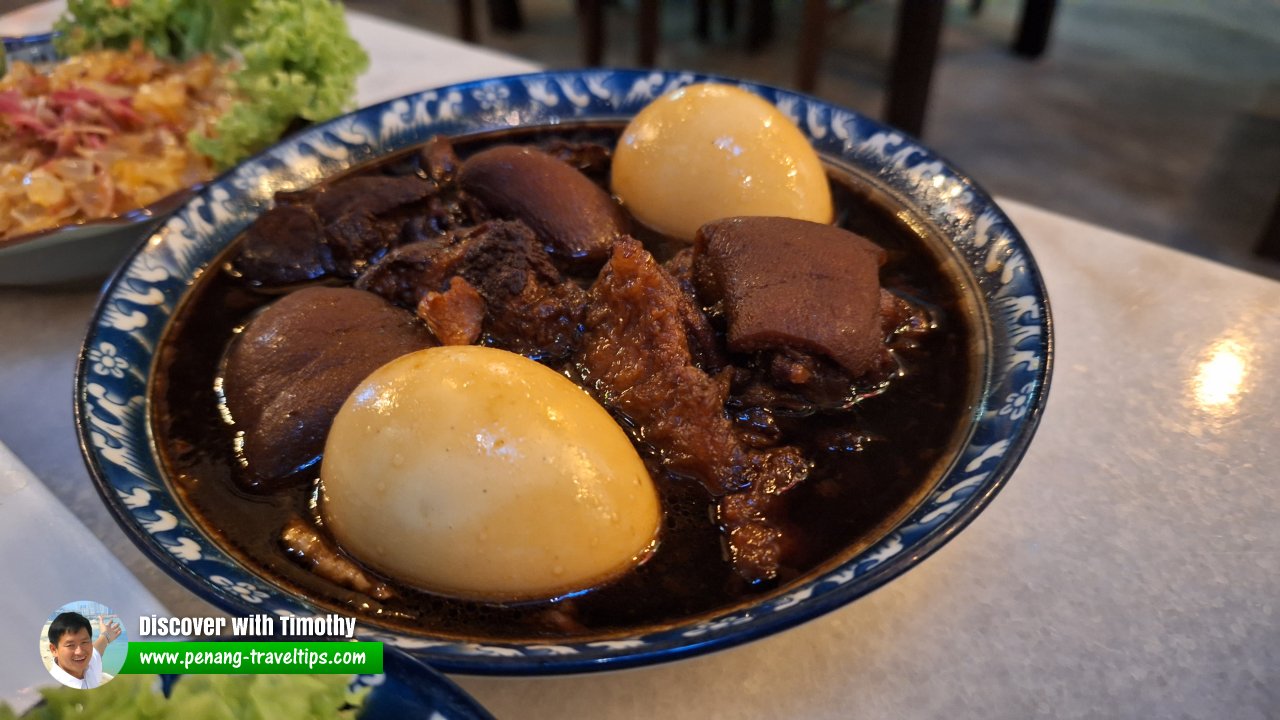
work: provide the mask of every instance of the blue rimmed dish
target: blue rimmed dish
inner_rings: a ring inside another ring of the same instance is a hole
[[[150,236],[161,226],[168,214],[191,198],[199,190],[197,186],[180,190],[145,208],[134,210],[117,216],[64,225],[0,240],[0,286],[32,286],[100,280],[108,275],[137,245]]]
[[[117,272],[106,287],[85,342],[77,370],[76,413],[81,444],[91,473],[111,512],[143,551],[189,589],[232,613],[316,614],[326,612],[250,571],[199,529],[161,471],[148,429],[146,402],[152,357],[171,314],[201,270],[269,205],[275,192],[302,188],[361,164],[419,144],[436,134],[459,135],[577,121],[624,121],[665,91],[703,80],[733,81],[686,73],[588,70],[542,73],[478,81],[427,91],[363,109],[305,130],[215,180],[175,214]],[[643,665],[736,645],[804,622],[858,598],[918,564],[972,521],[1007,481],[1031,440],[1045,403],[1052,359],[1052,334],[1047,296],[1029,249],[1006,216],[974,182],[912,138],[862,116],[811,97],[749,83],[737,83],[772,102],[799,125],[824,159],[868,180],[897,199],[916,222],[932,228],[976,309],[980,369],[970,431],[940,480],[904,518],[863,551],[746,605],[710,617],[625,637],[579,642],[462,641],[382,629],[363,622],[362,634],[447,671],[489,674],[549,674]]]
[[[13,62],[23,62],[35,65],[43,65],[57,62],[61,56],[54,45],[59,33],[50,31],[31,35],[0,37],[0,44],[3,48],[4,56],[4,63],[0,70],[1,71]]]

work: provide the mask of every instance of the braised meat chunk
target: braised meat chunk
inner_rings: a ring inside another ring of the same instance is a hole
[[[435,191],[426,197],[424,214],[410,217],[402,232],[402,240],[407,243],[439,236],[484,219],[473,203],[464,196],[456,181],[462,164],[454,150],[452,142],[444,136],[433,136],[418,153],[419,171],[434,185]]]
[[[417,313],[440,342],[444,345],[472,345],[479,339],[485,314],[484,298],[463,278],[455,275],[450,281],[448,290],[441,293],[429,291],[418,304]]]
[[[451,251],[453,270],[473,286],[485,302],[484,344],[519,353],[550,364],[569,359],[577,345],[587,293],[564,277],[540,246],[533,232],[521,222],[493,221],[480,225],[463,235]]]
[[[336,183],[317,195],[314,204],[315,211],[325,223],[330,224],[347,215],[356,214],[368,216],[378,216],[425,198],[434,189],[429,183],[413,175],[405,176],[370,175],[349,178],[342,182]]]
[[[615,244],[613,254],[590,291],[582,348],[578,360],[586,385],[600,401],[623,418],[623,424],[640,443],[651,448],[667,471],[699,481],[718,506],[717,521],[725,534],[734,568],[750,582],[774,578],[780,560],[779,531],[768,518],[769,499],[785,492],[806,476],[809,465],[794,447],[748,450],[725,412],[730,370],[712,377],[695,365],[686,326],[687,297],[640,243],[627,237]]]
[[[496,217],[520,220],[530,227],[550,252],[571,266],[595,268],[607,257],[612,243],[627,231],[626,219],[619,207],[607,193],[575,168],[560,160],[534,148],[515,146],[499,146],[476,154],[463,163],[459,176],[460,187]]]
[[[694,365],[681,311],[683,297],[673,280],[665,273],[638,241],[629,238],[620,240],[590,292],[581,353],[577,356],[588,388],[606,405],[624,418],[623,425],[633,429],[639,441],[654,448],[667,470],[699,481],[713,497],[740,489],[744,480],[735,472],[740,449],[724,410],[729,377],[711,377]]]
[[[262,489],[273,487],[320,458],[331,422],[348,395],[370,372],[400,355],[435,345],[430,333],[412,314],[391,305],[371,293],[347,288],[311,287],[284,296],[251,320],[229,350],[222,382],[226,408],[236,426],[243,429],[240,457],[246,468],[243,484]]]
[[[290,285],[319,278],[333,270],[333,258],[328,246],[323,243],[323,230],[319,219],[308,205],[281,204],[263,214],[247,231],[232,264],[234,271],[252,282],[265,286]]]
[[[322,188],[276,194],[277,205],[250,227],[231,265],[233,271],[251,285],[266,287],[294,284],[330,276],[350,280],[393,248],[405,243],[439,237],[469,217],[449,179],[435,180],[415,174],[400,175],[379,174],[355,176]],[[423,170],[449,178],[448,161],[436,156],[453,152],[447,144],[433,155],[432,162],[443,163],[445,168]]]
[[[722,303],[727,323],[726,339],[730,350],[739,353],[782,348],[795,348],[824,355],[839,364],[854,378],[870,372],[886,361],[886,351],[881,326],[879,268],[886,258],[883,250],[868,240],[841,228],[801,220],[771,217],[740,217],[710,222],[699,230],[695,243],[694,280],[705,303]]]
[[[689,337],[690,347],[695,363],[704,370],[710,373],[717,372],[726,365],[727,361],[714,328],[706,315],[702,312],[692,277],[693,269],[693,247],[684,247],[663,264],[663,268],[675,282],[682,293],[678,303],[685,330]]]
[[[561,140],[554,140],[543,146],[544,152],[576,168],[594,181],[606,183],[612,163],[612,148],[593,142],[572,142]]]
[[[446,250],[453,241],[451,236],[442,236],[399,246],[361,273],[354,283],[354,288],[372,292],[401,307],[408,309],[415,309],[426,291],[441,289],[437,287],[446,275],[447,270],[438,269],[445,260]]]
[[[419,163],[428,178],[440,186],[448,186],[454,183],[461,164],[455,152],[452,144],[447,137],[438,135],[431,137],[418,153]]]
[[[436,191],[434,184],[415,175],[398,176],[372,175],[350,178],[317,195],[314,202],[315,211],[325,225],[325,242],[330,246],[337,274],[351,278],[401,242],[404,226],[411,215],[419,214],[426,204],[423,200]]]
[[[806,478],[810,470],[810,464],[796,447],[784,446],[764,450],[744,452],[741,471],[750,483],[745,490],[720,497],[715,506],[716,521],[726,536],[726,544],[732,564],[739,575],[751,581],[769,580],[775,578],[783,561],[783,531],[774,516],[779,497]]]
[[[407,309],[419,310],[428,293],[446,293],[453,277],[463,278],[483,302],[483,332],[479,339],[484,344],[520,353],[551,364],[567,359],[576,347],[586,292],[559,273],[528,227],[518,221],[490,221],[444,238],[399,247],[369,269],[357,280],[356,287],[368,289]]]

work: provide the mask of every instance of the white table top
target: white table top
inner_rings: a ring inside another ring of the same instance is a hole
[[[1056,371],[1042,425],[1020,468],[988,509],[934,557],[868,597],[796,629],[734,649],[673,664],[615,673],[557,678],[454,678],[499,717],[1099,718],[1104,717],[1280,718],[1280,451],[1280,284],[1015,202],[999,201],[1031,246],[1049,288],[1056,333]],[[145,560],[107,515],[82,466],[71,421],[73,365],[96,293],[91,289],[0,289],[0,437],[37,477],[174,615],[216,614]],[[531,70],[532,64],[351,12],[351,28],[373,59],[358,91],[362,105],[445,82]],[[35,621],[17,617],[28,605],[10,593],[0,603],[13,631],[4,635],[3,654],[35,658]],[[0,20],[0,34],[47,26],[48,5]],[[28,547],[4,536],[5,577]],[[12,505],[0,498],[0,524]]]

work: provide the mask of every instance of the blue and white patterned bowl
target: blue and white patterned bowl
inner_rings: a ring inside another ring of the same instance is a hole
[[[418,93],[355,112],[303,131],[211,183],[173,217],[121,267],[107,285],[92,322],[77,369],[76,418],[86,462],[110,510],[143,551],[189,589],[231,613],[315,614],[321,611],[242,567],[197,528],[159,469],[149,433],[145,399],[153,355],[170,315],[198,272],[270,204],[275,191],[303,188],[358,164],[423,142],[435,134],[462,134],[575,120],[624,120],[667,90],[714,77],[664,72],[589,70],[542,73],[472,82]],[[926,499],[884,538],[840,566],[747,607],[710,619],[623,639],[574,643],[461,642],[383,631],[362,622],[364,639],[379,640],[448,671],[491,674],[547,674],[642,665],[729,647],[806,621],[856,599],[914,566],[960,531],[987,505],[1013,472],[1038,424],[1049,384],[1052,348],[1050,315],[1043,284],[1026,244],[1003,213],[975,183],[911,138],[855,113],[803,95],[748,83],[739,84],[773,102],[799,125],[822,155],[863,175],[901,198],[917,217],[950,238],[952,257],[972,276],[970,284],[985,317],[982,392],[972,433],[948,472]]]

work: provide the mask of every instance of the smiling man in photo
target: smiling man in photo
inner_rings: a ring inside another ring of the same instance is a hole
[[[98,619],[101,630],[98,639],[92,640],[92,627],[88,619],[76,612],[64,612],[55,617],[49,626],[48,637],[53,662],[49,669],[52,676],[66,686],[79,689],[91,689],[99,686],[102,681],[102,655],[108,644],[119,636],[121,631],[118,623],[105,624],[101,615]]]

